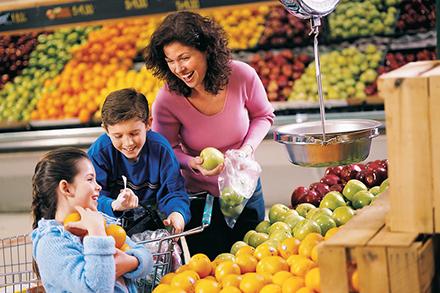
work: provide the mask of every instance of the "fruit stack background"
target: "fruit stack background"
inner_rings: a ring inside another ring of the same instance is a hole
[[[49,32],[39,32],[10,36],[0,36],[0,124],[20,122],[25,123],[34,120],[61,120],[74,118],[82,123],[99,123],[100,115],[99,110],[104,97],[113,90],[125,87],[134,87],[143,92],[152,104],[158,89],[163,84],[143,68],[141,51],[147,45],[149,37],[164,16],[154,16],[114,22],[98,27],[80,27],[59,29]],[[435,9],[433,1],[423,0],[378,0],[352,1],[344,0],[324,22],[320,35],[324,95],[328,102],[337,101],[343,105],[368,103],[368,98],[377,94],[377,76],[412,61],[435,59],[435,47],[429,45],[412,46],[410,50],[388,50],[396,36],[407,36],[410,43],[421,38],[420,32],[433,32],[435,23]],[[311,47],[312,38],[308,36],[310,23],[287,13],[281,5],[275,3],[243,7],[239,9],[221,8],[201,13],[216,19],[225,30],[235,57],[248,63],[257,70],[271,102],[288,102],[286,107],[297,107],[295,103],[301,102],[303,108],[316,108],[317,100],[313,58]]]

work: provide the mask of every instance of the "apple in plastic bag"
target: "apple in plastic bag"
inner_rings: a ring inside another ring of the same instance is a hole
[[[244,197],[239,195],[231,188],[226,187],[222,191],[219,200],[220,204],[220,208],[224,216],[233,218],[237,218],[241,213],[244,208],[245,204],[244,203]]]
[[[205,148],[201,151],[200,156],[202,158],[203,162],[201,166],[205,169],[207,170],[211,170],[215,169],[218,165],[224,162],[224,154],[217,149],[212,147],[208,147],[206,148]]]

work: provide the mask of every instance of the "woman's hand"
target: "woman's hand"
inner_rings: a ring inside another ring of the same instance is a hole
[[[130,209],[132,209],[138,207],[138,198],[131,189],[127,188],[123,189],[122,189],[116,200],[113,201],[111,205],[113,210],[116,211],[124,211]]]
[[[123,275],[134,270],[138,267],[139,263],[138,259],[135,257],[128,254],[121,250],[116,248],[116,252],[114,255],[115,264],[116,268],[116,278],[118,278]]]
[[[76,210],[77,210],[81,217],[80,221],[76,222],[70,222],[66,224],[66,229],[76,235],[73,231],[83,230],[87,231],[89,236],[106,236],[105,227],[105,222],[104,218],[98,211],[87,208],[83,208],[79,206],[75,206]]]
[[[171,226],[174,228],[174,232],[177,234],[183,232],[185,224],[183,216],[178,212],[172,212],[168,217],[168,218],[163,221],[164,225],[167,226]]]
[[[206,170],[206,169],[202,167],[203,159],[200,157],[198,156],[191,159],[188,164],[191,168],[197,172],[201,173],[204,176],[216,176],[220,174],[223,171],[224,167],[224,163],[220,164],[215,168],[211,170]]]

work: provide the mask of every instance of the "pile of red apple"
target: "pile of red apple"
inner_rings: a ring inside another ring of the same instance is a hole
[[[436,20],[435,10],[435,1],[429,0],[411,0],[409,1],[405,1],[402,6],[400,16],[397,22],[396,27],[399,32],[404,32],[409,30],[426,31],[434,28]]]
[[[302,20],[295,16],[290,14],[280,5],[274,5],[271,9],[267,17],[264,30],[258,42],[258,46],[266,48],[283,47],[291,47],[294,45],[306,45],[310,43],[312,39],[307,35],[310,30],[308,21]]]
[[[292,50],[284,49],[275,53],[271,51],[263,51],[252,55],[249,60],[250,65],[255,69],[260,77],[265,88],[270,101],[286,101],[290,94],[291,93],[294,80],[299,79],[304,72],[307,65],[310,61],[310,57],[306,54],[295,55]]]
[[[298,204],[305,203],[310,203],[318,207],[323,198],[328,192],[333,191],[342,192],[347,182],[352,179],[356,179],[364,183],[369,188],[380,185],[384,180],[388,178],[388,163],[386,159],[384,160],[377,160],[362,164],[361,163],[342,166],[330,167],[327,168],[324,175],[319,182],[312,183],[309,187],[300,186],[295,188],[291,196],[291,203],[292,207],[296,207]]]
[[[28,65],[29,56],[32,50],[34,49],[38,42],[37,37],[39,33],[35,32],[16,36],[3,35],[5,36],[0,36],[0,71],[1,75],[0,80],[0,88],[2,88],[4,84],[13,79],[22,69]]]

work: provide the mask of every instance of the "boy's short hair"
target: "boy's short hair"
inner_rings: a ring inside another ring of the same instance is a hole
[[[108,126],[112,126],[118,123],[126,121],[134,118],[144,122],[144,123],[148,123],[149,115],[149,107],[147,98],[141,93],[131,88],[127,88],[111,92],[106,98],[102,108],[102,123],[105,128]]]

